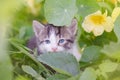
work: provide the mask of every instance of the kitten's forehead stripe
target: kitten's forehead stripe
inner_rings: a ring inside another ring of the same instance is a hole
[[[52,40],[52,42],[57,41],[55,40],[60,40],[58,39],[62,38],[66,39],[67,42],[63,45],[61,46],[64,47],[66,49],[70,49],[71,48],[73,43],[74,43],[75,37],[76,36],[71,36],[72,32],[70,32],[68,28],[64,27],[56,26],[51,25],[53,24],[49,24],[45,25],[45,27],[42,31],[40,35],[40,41],[44,41],[47,37],[48,39]],[[56,44],[60,46],[58,43]],[[52,35],[52,39],[51,37]],[[44,42],[40,42],[42,43]],[[53,36],[54,35],[56,36]],[[54,44],[55,44],[56,43],[54,43]],[[54,41],[53,41],[53,40],[54,40]]]
[[[50,28],[52,27],[48,26],[47,27],[47,31],[48,39],[50,36]]]
[[[58,34],[61,39],[61,27],[56,28],[58,29],[58,33],[56,33],[57,36]]]

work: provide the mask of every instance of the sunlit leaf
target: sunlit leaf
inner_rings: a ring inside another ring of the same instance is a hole
[[[120,71],[119,70],[115,70],[115,71],[109,74],[109,76],[108,80],[120,80],[120,76],[118,75],[120,75]],[[120,69],[120,67],[116,67],[119,69]]]
[[[86,68],[85,70],[80,77],[80,79],[78,80],[96,80],[97,76],[94,69],[92,68]]]
[[[17,76],[15,80],[31,80],[27,78],[26,77],[22,76],[21,76],[19,74],[18,78]]]
[[[115,43],[111,42],[109,45],[105,45],[103,49],[101,51],[107,55],[108,56],[112,58],[114,58],[120,60],[120,43]]]
[[[116,67],[117,69],[118,64],[114,62],[108,61],[107,61],[103,62],[103,63],[99,65],[100,70],[103,72],[111,72],[115,71]]]
[[[99,6],[105,9],[106,11],[106,9],[110,11],[111,13],[112,11],[112,6],[107,3],[108,2],[101,1],[97,3],[99,4]]]

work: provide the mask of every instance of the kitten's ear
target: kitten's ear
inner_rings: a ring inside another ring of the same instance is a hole
[[[38,36],[40,32],[44,27],[44,25],[43,25],[39,22],[35,20],[33,20],[33,29],[36,37],[38,37]]]
[[[77,31],[77,27],[78,23],[76,19],[73,19],[70,26],[69,25],[69,29],[73,34],[74,35],[75,35]]]

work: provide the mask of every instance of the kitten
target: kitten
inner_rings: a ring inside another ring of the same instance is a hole
[[[77,23],[76,19],[73,19],[70,26],[66,27],[68,26],[55,26],[51,24],[44,25],[35,20],[33,22],[33,28],[35,35],[28,43],[28,48],[30,48],[32,50],[37,47],[38,54],[40,54],[48,52],[67,52],[73,54],[77,60],[78,62],[80,59],[81,55],[79,51],[78,50],[77,44],[76,41],[75,37],[76,39],[77,27]]]

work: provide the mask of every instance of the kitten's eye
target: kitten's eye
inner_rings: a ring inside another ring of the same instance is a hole
[[[64,39],[60,39],[59,42],[60,43],[64,43],[65,40]]]
[[[50,43],[50,40],[45,40],[45,43],[48,44]]]

